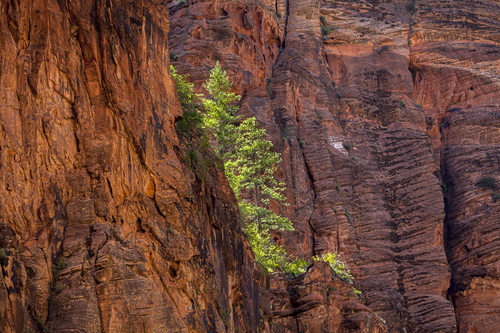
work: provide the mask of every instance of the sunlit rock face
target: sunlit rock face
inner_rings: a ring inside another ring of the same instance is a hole
[[[495,177],[500,184],[499,148],[500,102],[500,4],[496,1],[283,1],[170,2],[171,28],[169,39],[174,64],[182,74],[188,74],[200,92],[212,66],[219,60],[234,82],[236,91],[242,95],[241,112],[258,118],[283,157],[279,178],[287,183],[288,208],[277,208],[294,222],[296,232],[276,234],[275,240],[286,246],[291,254],[308,257],[327,251],[339,251],[348,263],[362,291],[361,301],[385,320],[390,332],[486,332],[495,331],[499,321],[499,218],[500,200],[495,202],[492,189],[482,189],[476,185],[483,176]],[[289,319],[296,323],[298,316],[291,313]]]
[[[251,253],[241,231],[235,199],[222,172],[215,169],[211,170],[210,182],[197,179],[184,163],[174,123],[182,114],[169,69],[168,31],[170,26],[167,5],[158,1],[7,1],[0,4],[0,271],[0,332],[223,332],[230,327],[239,332],[256,332],[258,316],[258,292]]]

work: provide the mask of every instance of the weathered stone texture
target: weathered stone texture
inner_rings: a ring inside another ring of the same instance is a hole
[[[223,174],[215,168],[211,170],[210,187],[191,173],[183,162],[174,124],[182,113],[169,72],[169,51],[167,41],[169,18],[166,3],[161,1],[8,1],[1,1],[0,29],[0,246],[2,250],[0,277],[0,332],[48,331],[55,332],[209,332],[231,330],[237,332],[253,332],[257,329],[258,295],[249,247],[242,236],[235,199]]]
[[[499,3],[494,1],[290,1],[284,2],[238,1],[183,3],[171,2],[172,23],[171,42],[180,58],[173,63],[200,88],[215,60],[221,61],[242,96],[242,113],[256,116],[266,129],[283,158],[279,177],[287,183],[290,207],[282,210],[294,223],[296,232],[277,234],[275,238],[294,254],[307,257],[327,251],[339,251],[348,262],[363,292],[362,302],[386,320],[389,331],[425,332],[494,331],[494,323],[498,321],[498,252],[497,203],[493,202],[491,190],[481,190],[475,185],[482,175],[500,176],[496,158],[498,154],[499,46]],[[267,18],[252,31],[246,30],[245,17],[257,15]],[[266,50],[259,43],[261,36],[277,36],[279,53],[275,59],[274,40]],[[296,319],[284,324],[289,331],[301,331],[296,322],[300,316],[290,316]],[[282,287],[282,307],[291,307]],[[246,31],[243,40],[237,36],[240,31]]]

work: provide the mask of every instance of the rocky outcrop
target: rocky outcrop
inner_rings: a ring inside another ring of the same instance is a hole
[[[169,18],[166,5],[160,1],[2,1],[0,9],[0,266],[0,332],[213,332],[217,331],[256,332],[258,322],[258,292],[251,254],[241,232],[235,199],[222,172],[212,166],[209,179],[199,179],[184,164],[174,124],[182,113],[169,72],[169,52],[167,41]]]
[[[291,254],[309,257],[327,251],[338,251],[344,256],[360,285],[364,304],[386,321],[389,331],[413,332],[494,331],[494,323],[499,321],[497,306],[498,284],[497,229],[498,211],[492,190],[479,189],[476,183],[485,175],[499,178],[496,159],[498,144],[498,32],[496,28],[500,11],[497,2],[487,1],[460,2],[444,1],[282,1],[170,2],[169,7],[172,16],[170,39],[176,66],[200,88],[214,62],[220,60],[242,95],[242,113],[256,116],[267,131],[284,160],[279,177],[287,183],[290,207],[281,211],[293,221],[296,232],[276,234],[274,239],[287,246]]]

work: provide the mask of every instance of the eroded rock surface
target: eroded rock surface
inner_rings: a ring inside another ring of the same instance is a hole
[[[183,162],[174,123],[182,115],[174,84],[169,74],[169,53],[167,41],[169,18],[166,4],[159,1],[1,1],[0,22],[0,238],[0,332],[221,332],[225,331],[256,332],[258,316],[258,292],[251,254],[241,232],[235,199],[222,172],[213,167],[208,182],[197,178]]]
[[[279,1],[170,2],[172,30],[170,36],[176,66],[200,88],[214,62],[221,61],[242,96],[242,113],[257,116],[283,157],[280,178],[287,183],[290,206],[282,211],[294,222],[296,232],[277,234],[275,238],[293,254],[307,257],[327,251],[337,251],[343,254],[360,285],[363,303],[386,320],[389,331],[413,332],[496,331],[495,323],[500,321],[498,309],[498,211],[500,204],[493,199],[493,190],[480,189],[476,184],[484,174],[500,180],[498,161],[499,69],[499,3],[494,1],[386,1],[289,0]],[[301,331],[293,316],[290,331]]]

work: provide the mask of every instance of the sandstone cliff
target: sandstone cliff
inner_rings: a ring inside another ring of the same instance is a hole
[[[493,191],[476,186],[482,176],[500,177],[500,3],[496,1],[248,0],[205,1],[201,0],[147,1],[2,0],[0,7],[0,286],[0,332],[16,332],[318,332],[496,332],[500,321],[500,201],[494,200]],[[339,251],[349,265],[362,293],[359,297],[323,263],[315,263],[306,274],[290,281],[278,273],[265,278],[254,267],[252,256],[241,230],[235,200],[221,171],[212,166],[203,178],[183,159],[185,147],[176,134],[174,124],[183,115],[168,71],[170,58],[181,74],[189,74],[199,91],[216,61],[220,61],[242,96],[241,113],[256,116],[284,157],[278,177],[287,183],[290,206],[281,211],[293,221],[296,232],[275,234],[275,240],[288,247],[290,253],[307,257],[327,251]]]
[[[499,179],[500,55],[500,5],[498,1],[388,1],[286,0],[236,1],[172,1],[169,5],[171,16],[170,44],[176,66],[200,87],[216,60],[221,61],[243,96],[241,113],[257,116],[284,157],[280,178],[287,183],[290,207],[282,211],[294,222],[296,232],[276,235],[275,239],[289,248],[292,254],[309,256],[326,251],[338,251],[344,255],[361,286],[363,303],[387,321],[389,331],[424,332],[491,332],[498,330],[499,310],[499,203],[492,199],[493,190],[479,188],[476,184],[485,174]],[[311,314],[321,312],[312,305]]]
[[[253,264],[247,244],[243,239],[234,197],[223,174],[213,167],[209,183],[195,177],[183,162],[173,123],[182,113],[169,72],[169,53],[167,39],[169,24],[167,6],[160,1],[1,1],[0,32],[0,246],[2,250],[0,277],[0,332],[221,332],[231,327],[238,331],[254,332],[257,328],[258,300]]]

